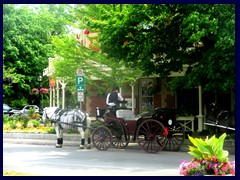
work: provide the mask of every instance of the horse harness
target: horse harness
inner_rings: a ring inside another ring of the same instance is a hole
[[[53,122],[57,123],[58,122],[61,129],[62,129],[64,128],[60,125],[62,124],[71,125],[69,126],[78,127],[86,127],[87,123],[88,122],[84,121],[86,117],[86,113],[83,112],[82,114],[75,109],[74,108],[73,113],[70,111],[58,108],[54,111],[54,112],[51,118],[50,118]],[[73,115],[73,117],[75,116],[78,118],[74,121],[73,119],[72,123],[62,122],[60,120],[61,116],[67,116],[69,115]],[[81,118],[83,121],[83,125],[79,125],[80,121],[81,123]],[[52,117],[55,116],[54,118]]]

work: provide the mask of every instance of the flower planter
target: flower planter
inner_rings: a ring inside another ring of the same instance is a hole
[[[224,141],[226,137],[226,133],[224,133],[218,138],[215,137],[215,135],[210,138],[207,137],[204,141],[200,138],[193,138],[189,135],[189,140],[191,141],[194,146],[189,146],[189,150],[191,151],[187,152],[194,157],[189,163],[185,160],[182,161],[179,167],[179,171],[180,175],[187,176],[234,176],[235,174],[235,161],[228,161],[228,151],[224,150],[223,149]],[[215,174],[221,174],[219,175],[213,175]],[[203,175],[206,174],[208,175]]]

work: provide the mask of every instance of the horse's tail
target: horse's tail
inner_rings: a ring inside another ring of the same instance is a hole
[[[87,113],[86,118],[86,124],[87,128],[90,128],[91,124],[91,119]]]
[[[83,131],[85,131],[84,135],[84,139],[88,141],[88,144],[92,143],[91,142],[91,128],[90,130],[91,123],[91,119],[86,113],[86,119],[85,117],[86,124],[86,128],[84,128],[85,130]]]

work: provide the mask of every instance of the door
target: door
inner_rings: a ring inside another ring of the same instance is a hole
[[[156,80],[152,78],[147,78],[149,79],[141,79],[140,82],[140,112],[142,113],[152,111],[154,108],[154,93],[156,85],[155,86]]]

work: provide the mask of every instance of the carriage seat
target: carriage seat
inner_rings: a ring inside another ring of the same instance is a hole
[[[133,111],[126,109],[119,109],[121,110],[117,110],[116,113],[116,117],[119,118],[123,118],[125,120],[138,120],[139,118],[140,117],[136,117],[133,112]]]

